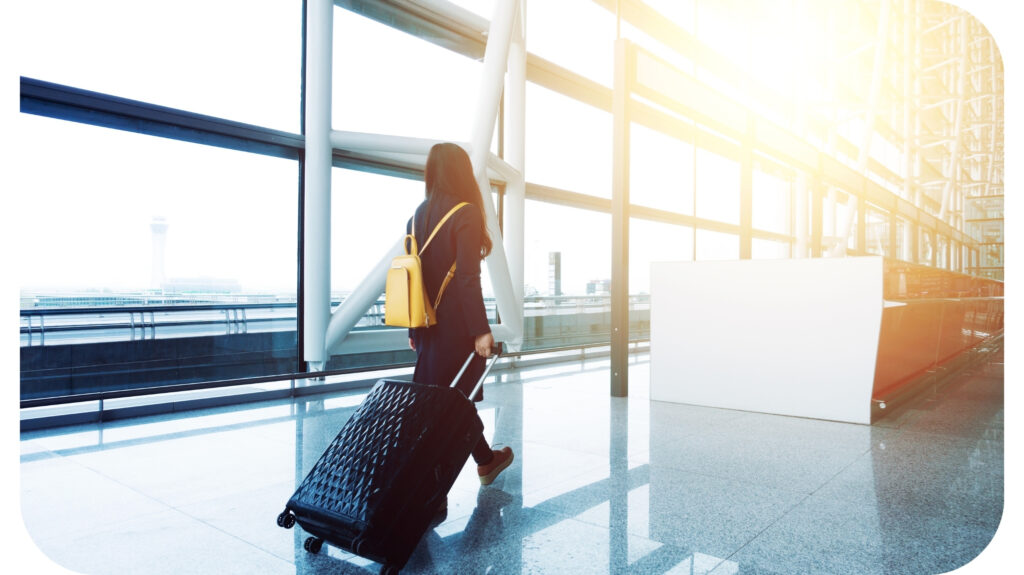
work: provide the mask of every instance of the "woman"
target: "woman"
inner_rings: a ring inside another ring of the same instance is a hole
[[[481,193],[475,179],[469,157],[461,147],[451,143],[433,145],[429,153],[425,170],[426,196],[407,226],[407,234],[415,227],[417,240],[422,245],[439,221],[459,202],[470,203],[455,212],[439,230],[427,249],[420,254],[428,301],[434,301],[439,289],[453,262],[456,266],[455,274],[446,289],[436,311],[438,323],[428,328],[409,329],[410,347],[418,353],[413,381],[435,385],[450,385],[468,356],[474,351],[483,358],[489,357],[494,343],[486,315],[480,282],[480,261],[491,252],[492,242],[486,229]],[[472,452],[481,484],[488,485],[514,460],[511,448],[492,450],[482,435]],[[456,386],[469,395],[484,370],[484,360],[475,358]],[[472,401],[482,401],[482,387]]]

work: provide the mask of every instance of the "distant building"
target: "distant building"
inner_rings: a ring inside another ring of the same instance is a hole
[[[549,252],[549,274],[548,272],[549,285],[548,293],[554,296],[558,296],[562,295],[561,282],[561,252]]]
[[[586,293],[588,295],[610,295],[610,289],[611,279],[601,279],[599,280],[591,280],[587,282]]]

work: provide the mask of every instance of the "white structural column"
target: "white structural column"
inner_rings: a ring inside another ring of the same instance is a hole
[[[478,184],[481,190],[488,230],[493,241],[492,254],[486,259],[501,318],[501,325],[491,328],[496,340],[507,342],[511,348],[518,348],[522,338],[522,300],[516,297],[509,271],[505,248],[492,197],[487,165],[507,67],[512,33],[516,15],[517,0],[501,0],[496,3],[490,25],[484,58],[484,67],[476,112],[473,120],[472,149],[470,155]]]
[[[494,157],[489,150],[503,87],[506,68],[509,64],[510,45],[517,12],[516,0],[501,0],[497,5],[490,27],[484,61],[484,74],[472,140],[468,143],[458,142],[470,155],[477,181],[481,188],[488,229],[494,242],[494,249],[487,261],[502,323],[491,327],[496,340],[506,342],[511,350],[517,351],[522,341],[523,216],[525,197],[525,182],[523,176],[525,109],[525,46],[511,70],[510,164]],[[403,345],[405,330],[386,330],[379,333],[362,332],[359,343],[348,335],[378,299],[384,291],[387,270],[393,257],[403,252],[402,238],[397,238],[396,242],[332,315],[327,311],[329,322],[323,332],[323,344],[329,354],[351,345],[353,349],[362,349],[369,344],[391,348]],[[421,157],[424,162],[429,150],[437,141],[427,139],[330,130],[328,146],[356,151]],[[514,260],[511,274],[490,191],[488,165],[507,181],[506,223],[512,240],[509,252]]]
[[[525,222],[525,111],[527,64],[526,33],[526,0],[519,0],[516,12],[508,62],[508,88],[506,94],[506,108],[508,112],[506,152],[506,161],[518,171],[518,177],[507,182],[504,206],[504,236],[506,243],[509,273],[516,309],[521,311],[523,307],[524,290]],[[518,351],[521,344],[521,336],[518,341],[510,342],[509,347]],[[521,317],[518,324],[519,334],[523,331]],[[511,321],[503,315],[504,322]]]
[[[865,131],[863,141],[859,150],[857,168],[859,174],[866,175],[870,154],[871,142],[874,135],[874,126],[886,63],[886,51],[888,44],[888,24],[890,9],[890,0],[881,0],[877,31],[876,35],[872,77],[869,89],[867,110],[865,120]],[[851,231],[858,204],[855,194],[849,194],[846,217],[839,235],[839,240],[833,249],[832,255],[841,256],[846,254],[849,235]]]
[[[915,71],[913,34],[914,26],[913,14],[915,0],[904,0],[903,29],[903,128],[904,144],[903,148],[904,158],[904,197],[909,200],[914,201],[914,157],[916,153],[916,148],[913,118],[915,113],[914,90],[914,75]],[[893,253],[889,254],[897,259],[907,259],[903,253]],[[890,226],[896,226],[895,213],[890,222]],[[915,206],[921,205],[915,202]]]
[[[808,223],[808,204],[809,200],[808,185],[808,177],[805,171],[799,171],[796,180],[796,191],[795,196],[796,205],[795,216],[796,220],[795,224],[796,240],[794,258],[804,258],[808,257],[809,236]]]
[[[955,105],[954,103],[955,117],[952,139],[953,144],[950,154],[950,164],[949,173],[943,188],[940,210],[938,216],[940,220],[946,221],[949,213],[949,206],[952,201],[956,207],[955,201],[951,200],[954,186],[959,180],[963,118],[965,111],[965,102],[968,58],[968,50],[966,21],[962,13],[958,22],[959,30],[959,40],[961,44],[961,54],[958,65],[958,80]],[[952,225],[956,226],[956,221],[949,221]]]
[[[305,184],[304,217],[305,222],[303,359],[309,363],[312,370],[322,370],[326,360],[326,330],[330,314],[330,205],[332,150],[330,138],[331,126],[333,11],[333,0],[309,0],[307,10],[305,126]]]

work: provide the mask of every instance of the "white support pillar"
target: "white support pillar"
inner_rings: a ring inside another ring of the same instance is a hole
[[[807,173],[799,170],[796,180],[795,200],[796,204],[795,216],[796,220],[795,224],[796,242],[793,257],[798,259],[808,257],[808,238],[809,234],[808,229],[808,206],[809,198]]]
[[[508,258],[508,266],[516,310],[523,310],[525,261],[525,115],[527,56],[525,27],[526,21],[526,0],[519,0],[509,56],[508,86],[506,102],[508,113],[506,128],[508,138],[505,147],[507,162],[518,171],[518,177],[510,179],[507,184],[504,205],[504,235]],[[509,348],[514,351],[520,350],[522,340],[521,336],[517,341],[509,342]],[[522,333],[522,316],[514,329]],[[512,321],[502,314],[503,324]]]
[[[330,206],[332,151],[330,138],[331,130],[333,10],[333,0],[309,0],[307,10],[305,128],[305,184],[304,217],[305,223],[304,304],[303,359],[311,364],[312,370],[322,370],[327,360],[325,340],[330,311]]]
[[[477,109],[474,115],[471,158],[487,217],[487,227],[493,242],[492,254],[486,259],[503,325],[508,330],[493,330],[496,339],[506,337],[505,342],[518,347],[522,337],[522,306],[516,298],[508,266],[505,248],[493,201],[487,169],[487,162],[504,83],[517,4],[517,0],[501,0],[496,3],[490,25],[484,59],[484,67]]]
[[[490,147],[510,51],[510,43],[516,10],[516,0],[500,0],[491,23],[485,55],[480,104],[475,118],[473,139],[469,144],[460,143],[471,157],[477,181],[481,188],[488,229],[494,242],[494,249],[487,261],[502,323],[491,327],[495,340],[506,342],[512,350],[518,350],[522,340],[522,287],[516,292],[513,285],[490,191],[488,164],[491,160]],[[388,269],[392,258],[404,250],[401,238],[386,254],[354,291],[330,317],[322,340],[326,351],[336,351],[344,344],[351,330],[383,293]],[[329,132],[328,152],[332,143],[335,147],[383,153],[426,155],[433,144],[432,140],[340,131]],[[521,171],[523,148],[520,144],[517,171],[507,184],[514,198],[516,183],[524,190],[525,186]],[[513,127],[513,159],[516,152],[515,140],[521,141],[524,122],[518,122],[519,128]],[[520,75],[525,93],[525,51]],[[522,215],[516,216],[513,198],[511,219],[522,219]],[[513,236],[521,244],[523,235],[520,231]],[[522,286],[522,267],[520,263],[518,285]]]
[[[865,120],[865,132],[863,142],[859,150],[857,168],[859,174],[866,175],[868,163],[870,159],[870,148],[874,133],[874,127],[883,78],[885,73],[886,55],[886,50],[888,43],[888,24],[890,8],[890,0],[881,0],[880,12],[876,34],[872,78],[869,88],[868,101],[868,107]],[[851,193],[847,203],[847,212],[839,236],[839,240],[832,252],[832,256],[845,256],[849,237],[857,211],[858,202],[855,193]]]
[[[913,24],[914,4],[915,0],[904,0],[903,53],[903,106],[904,198],[914,202],[914,157],[916,153],[915,133],[913,120],[915,108],[913,81],[915,70],[913,58],[914,50],[913,36],[914,30]],[[890,223],[895,226],[895,221]]]
[[[963,15],[961,15],[959,25],[959,33],[961,45],[961,54],[958,65],[959,72],[955,110],[955,115],[953,141],[953,146],[951,151],[950,172],[944,185],[938,219],[943,221],[947,221],[954,186],[959,180],[963,118],[965,111],[966,88],[968,57],[968,44],[966,36],[966,22]],[[956,221],[950,221],[952,225],[956,226]],[[953,199],[954,209],[956,208],[956,203]]]

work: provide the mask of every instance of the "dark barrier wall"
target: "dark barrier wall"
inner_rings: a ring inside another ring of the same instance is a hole
[[[884,276],[884,297],[886,304],[883,313],[872,398],[883,399],[898,392],[902,387],[928,371],[949,361],[964,351],[1003,329],[1003,283],[928,267],[886,260]]]
[[[295,331],[233,334],[228,335],[21,347],[21,399],[28,399],[159,386],[165,385],[290,373],[295,371],[297,342]]]
[[[280,331],[126,341],[27,346],[21,347],[21,400],[188,383],[266,376],[296,372],[296,331]],[[547,349],[609,343],[610,319],[608,312],[541,315],[525,318],[525,350]],[[367,368],[415,362],[415,355],[410,349],[332,356],[327,369]],[[646,340],[649,336],[649,309],[631,310],[631,338]]]

